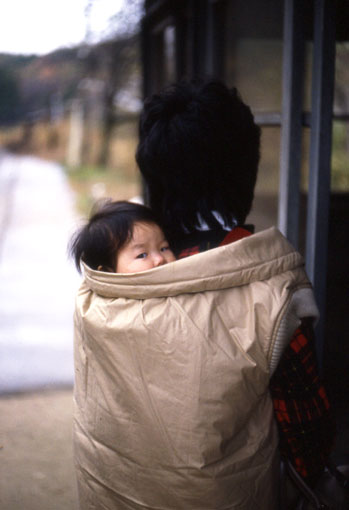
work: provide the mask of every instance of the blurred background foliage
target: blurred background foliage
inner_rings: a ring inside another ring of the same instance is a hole
[[[103,194],[117,198],[130,198],[140,193],[140,184],[134,157],[137,140],[138,113],[141,107],[141,70],[139,40],[139,23],[142,11],[142,0],[129,0],[109,21],[108,26],[98,40],[89,31],[89,18],[93,0],[86,2],[85,14],[87,27],[85,41],[77,47],[59,49],[43,56],[32,55],[0,54],[0,147],[18,153],[33,154],[41,157],[58,161],[64,165],[72,185],[77,192],[78,209],[85,213],[89,210],[91,203]]]
[[[33,154],[63,163],[73,187],[77,191],[79,209],[86,212],[94,200],[104,195],[127,199],[142,192],[134,156],[137,140],[137,126],[142,97],[140,41],[140,21],[143,11],[143,0],[128,0],[110,19],[104,34],[98,40],[88,29],[94,0],[86,0],[86,39],[77,47],[60,49],[44,56],[0,54],[0,147],[19,153]],[[225,79],[228,85],[237,86],[243,98],[257,114],[266,110],[278,112],[281,108],[282,39],[260,39],[244,35],[235,40],[234,27],[229,25],[226,37]],[[272,194],[276,218],[279,170],[280,129],[276,127],[263,127],[261,168],[257,185],[257,194]],[[332,191],[349,191],[349,133],[348,122],[339,120],[333,126]],[[337,43],[335,99],[334,109],[337,114],[349,111],[349,43]],[[302,191],[307,192],[307,169],[309,165],[309,128],[303,128]],[[309,112],[311,103],[311,46],[309,42],[304,95],[304,108]],[[173,58],[173,52],[167,51],[167,60]],[[170,63],[163,62],[164,67],[171,67]]]

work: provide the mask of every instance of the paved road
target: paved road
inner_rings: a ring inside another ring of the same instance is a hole
[[[75,293],[79,283],[79,278],[72,264],[67,259],[66,249],[68,239],[78,225],[73,206],[73,197],[61,168],[59,165],[28,156],[14,156],[0,152],[0,393],[36,389],[41,387],[72,384],[73,378],[72,317]]]

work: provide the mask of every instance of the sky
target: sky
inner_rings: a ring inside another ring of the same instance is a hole
[[[108,29],[108,19],[116,13],[122,4],[122,0],[94,0],[90,11],[89,22],[85,15],[85,9],[89,0],[0,0],[0,53],[45,54],[61,47],[73,46],[83,41],[89,27],[95,40]]]

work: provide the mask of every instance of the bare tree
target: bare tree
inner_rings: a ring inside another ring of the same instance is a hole
[[[104,84],[102,95],[102,122],[103,140],[100,153],[99,165],[106,166],[108,162],[108,152],[112,131],[116,121],[116,112],[115,103],[117,95],[121,90],[126,88],[135,80],[140,80],[139,47],[139,22],[142,14],[143,0],[129,0],[124,2],[122,8],[110,18],[106,39],[97,45],[87,46],[85,61],[88,76],[95,79],[102,80]],[[89,18],[95,0],[89,0],[86,7],[86,17]],[[92,36],[87,28],[87,40]]]

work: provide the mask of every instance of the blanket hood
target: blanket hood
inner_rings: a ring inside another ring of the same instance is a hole
[[[85,285],[100,296],[113,298],[120,297],[134,299],[143,299],[174,296],[185,293],[193,293],[227,288],[244,285],[256,281],[262,281],[278,274],[303,266],[304,262],[302,257],[276,228],[274,227],[227,245],[220,247],[143,272],[126,274],[101,272],[93,270],[84,263]]]

